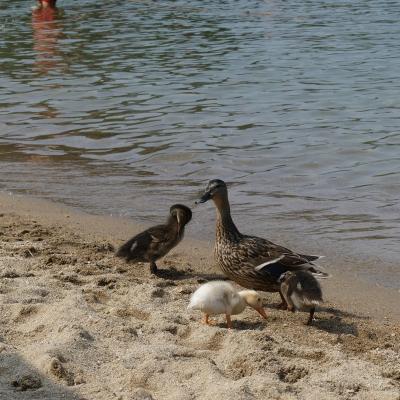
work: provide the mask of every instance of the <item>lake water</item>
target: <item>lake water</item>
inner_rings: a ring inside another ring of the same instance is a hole
[[[162,220],[171,204],[180,202],[191,205],[210,178],[221,178],[230,183],[233,212],[242,231],[312,247],[331,246],[336,252],[377,261],[377,270],[368,268],[364,274],[384,285],[399,287],[400,273],[397,263],[400,234],[400,79],[400,1],[335,0],[303,1],[286,0],[166,1],[128,1],[60,0],[58,13],[31,13],[32,1],[21,0],[17,2],[0,2],[0,190],[35,195],[60,201],[95,213],[125,215],[147,224]],[[192,235],[207,238],[213,234],[214,213],[210,206],[196,207],[194,220],[190,228]],[[379,273],[381,261],[390,267]]]

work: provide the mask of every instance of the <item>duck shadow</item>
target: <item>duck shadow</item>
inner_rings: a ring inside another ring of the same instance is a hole
[[[326,306],[322,306],[317,309],[317,319],[313,321],[313,325],[318,329],[323,330],[330,333],[339,334],[348,334],[353,336],[358,337],[359,331],[356,322],[352,321],[347,321],[343,319],[347,318],[351,318],[357,320],[369,320],[370,317],[357,314],[338,309],[333,307]],[[321,319],[318,318],[318,313],[323,313],[330,314],[330,317]]]
[[[351,318],[363,320],[369,320],[370,318],[369,316],[365,316],[345,311],[332,307],[328,307],[320,306],[318,309],[319,312],[324,312],[332,315],[336,317],[346,318]]]
[[[256,330],[260,331],[264,330],[265,326],[265,322],[261,321],[239,320],[232,319],[232,331],[247,331],[249,330],[256,331]],[[218,322],[214,322],[213,325],[215,327],[228,330],[227,324],[225,320]]]
[[[357,337],[359,333],[358,328],[355,322],[348,322],[342,319],[347,318],[352,318],[362,320],[367,320],[371,318],[349,312],[344,311],[333,307],[327,307],[321,306],[316,311],[316,317],[313,321],[312,326],[320,330],[335,334],[349,334]],[[284,311],[290,313],[290,311],[284,310],[280,307],[280,303],[274,303],[269,305],[270,308]],[[323,318],[320,313],[326,313],[331,315],[326,318]],[[305,317],[309,314],[307,313],[302,313]]]
[[[226,276],[218,274],[212,273],[201,273],[190,270],[179,270],[175,268],[171,268],[165,269],[158,269],[156,276],[160,278],[167,279],[175,281],[180,281],[194,279],[199,283],[203,283],[214,280],[229,280]]]
[[[240,331],[253,330],[253,331],[257,330],[262,331],[265,327],[265,322],[261,321],[254,321],[240,320],[236,320],[238,321],[233,321],[233,329],[236,330]]]
[[[270,303],[266,302],[265,304],[266,304],[268,308],[277,310],[286,311],[288,310],[282,308],[281,303]]]
[[[359,332],[357,327],[354,322],[349,322],[343,321],[340,317],[336,316],[337,317],[332,317],[328,319],[319,319],[318,317],[313,321],[312,326],[318,329],[329,333],[336,334],[341,334],[352,335],[358,337]]]

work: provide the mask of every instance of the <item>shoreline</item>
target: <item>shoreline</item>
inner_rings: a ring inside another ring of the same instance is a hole
[[[268,319],[264,321],[250,308],[233,318],[233,329],[228,330],[223,316],[217,318],[214,326],[202,325],[200,312],[187,310],[190,295],[203,282],[221,277],[212,260],[213,238],[209,243],[187,238],[160,262],[161,276],[150,276],[148,264],[129,265],[114,256],[114,248],[141,228],[131,220],[102,216],[94,216],[46,201],[12,196],[0,197],[0,365],[0,398],[11,400],[177,400],[250,400],[318,400],[399,400],[400,327],[395,318],[381,318],[388,292],[370,288],[364,291],[357,285],[357,301],[374,298],[374,308],[367,307],[370,317],[361,313],[361,304],[344,302],[344,295],[355,294],[355,288],[333,278],[323,283],[326,303],[316,312],[316,319],[312,326],[305,326],[308,315],[304,313],[292,313],[278,309],[279,297],[276,293],[266,293],[264,297]]]
[[[95,215],[52,201],[24,195],[7,194],[0,191],[1,213],[11,213],[28,218],[32,218],[44,225],[49,226],[57,224],[79,233],[92,240],[103,240],[108,241],[116,247],[146,227],[127,217]],[[356,263],[367,268],[376,260],[365,261],[367,260],[357,261],[347,256],[337,254],[338,259],[324,258],[321,263],[325,270],[331,274],[331,278],[322,281],[325,298],[337,307],[381,321],[390,320],[400,322],[400,311],[397,306],[400,302],[400,290],[375,285],[359,276],[346,267]],[[184,240],[173,250],[171,254],[179,254],[188,262],[193,269],[201,273],[222,274],[214,262],[213,257],[214,236],[208,240],[199,240],[192,237],[196,234],[189,223]],[[297,246],[291,246],[295,250]],[[162,259],[159,265],[163,265]]]

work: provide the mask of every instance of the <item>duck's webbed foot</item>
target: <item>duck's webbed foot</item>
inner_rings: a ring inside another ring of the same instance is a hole
[[[151,274],[157,274],[158,270],[158,268],[155,262],[151,262],[150,265],[150,270]]]

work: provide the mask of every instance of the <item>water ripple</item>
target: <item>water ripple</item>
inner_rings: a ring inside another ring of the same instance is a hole
[[[398,60],[400,56],[400,4],[381,0],[375,2],[322,0],[317,2],[238,0],[176,2],[63,0],[59,12],[48,19],[29,12],[29,0],[0,5],[2,33],[0,51],[0,143],[1,189],[20,191],[56,199],[94,211],[130,215],[145,221],[159,219],[171,203],[178,201],[191,203],[208,178],[219,177],[231,182],[235,213],[240,222],[252,227],[255,232],[281,231],[318,241],[322,237],[339,247],[349,238],[363,252],[376,254],[385,248],[385,257],[396,259],[400,230],[398,216],[400,160]],[[207,237],[211,234],[213,214],[197,210],[205,224],[194,224]]]

